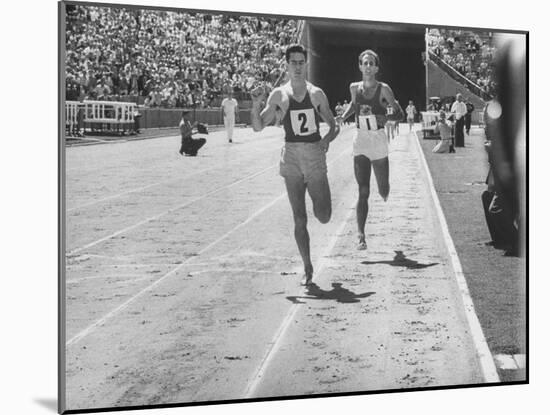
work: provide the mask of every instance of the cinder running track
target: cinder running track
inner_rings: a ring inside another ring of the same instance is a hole
[[[461,284],[461,270],[434,197],[416,136],[403,134],[390,144],[391,195],[386,203],[379,197],[373,174],[367,234],[368,251],[356,251],[355,210],[356,187],[353,175],[351,149],[352,129],[345,129],[328,150],[329,176],[333,199],[333,217],[327,225],[318,224],[310,210],[309,228],[315,268],[314,285],[309,290],[300,286],[301,263],[293,235],[293,221],[282,178],[278,174],[278,162],[282,140],[282,130],[272,127],[256,134],[249,129],[236,130],[233,145],[226,143],[223,132],[213,133],[197,158],[177,155],[179,136],[66,149],[66,409],[80,409],[411,388],[484,383],[498,381],[465,286]]]

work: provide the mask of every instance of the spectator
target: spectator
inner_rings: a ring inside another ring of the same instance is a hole
[[[181,134],[181,146],[179,152],[182,156],[184,153],[189,156],[195,156],[198,154],[198,150],[206,143],[206,138],[192,139],[193,132],[193,128],[197,127],[199,123],[195,122],[192,124],[190,123],[189,116],[190,111],[184,110],[182,113],[182,118],[179,125]]]
[[[101,79],[95,89],[95,94],[98,100],[107,100],[107,99],[111,93],[111,92],[110,88],[106,85],[104,80],[102,79]]]
[[[464,104],[462,94],[456,94],[456,101],[452,104],[451,111],[453,113],[455,121],[455,147],[464,147],[464,130],[465,116],[467,112],[466,104]]]
[[[494,95],[494,86],[490,81],[491,76],[489,64],[492,60],[496,49],[492,44],[492,37],[491,33],[479,31],[480,32],[461,31],[449,29],[430,29],[428,33],[428,47],[429,51],[438,56],[453,69],[458,72],[456,80],[464,84],[475,93],[479,95],[484,93],[490,95]],[[459,73],[464,76],[471,82],[461,82]]]
[[[409,103],[405,110],[408,126],[409,124],[409,132],[411,132],[413,128],[417,111],[412,100],[409,100]]]
[[[469,99],[467,99],[465,104],[466,106],[467,112],[465,116],[465,130],[468,135],[469,135],[470,130],[471,126],[472,114],[475,108],[473,104],[471,103]]]
[[[81,71],[88,73],[90,82],[86,87],[86,93],[96,89],[95,77],[101,77],[106,73],[111,73],[111,80],[107,82],[112,94],[126,95],[130,93],[147,97],[152,91],[150,82],[153,77],[162,90],[174,80],[182,81],[184,86],[197,85],[196,100],[199,105],[207,105],[208,100],[204,97],[221,95],[221,86],[231,77],[237,80],[235,87],[244,92],[248,92],[255,82],[261,80],[275,82],[272,70],[281,63],[281,47],[287,44],[295,35],[298,26],[294,20],[279,20],[254,17],[240,17],[194,13],[141,10],[137,13],[123,8],[113,7],[75,6],[67,16],[67,48],[66,61],[68,70],[75,73]],[[165,100],[168,106],[175,98],[171,98]],[[178,91],[175,101],[181,104]],[[258,52],[262,48],[263,61]]]
[[[228,91],[226,98],[224,98],[221,104],[221,109],[223,120],[227,135],[227,139],[229,143],[232,143],[233,132],[236,120],[238,122],[238,104],[237,100],[233,96],[232,91]]]
[[[155,86],[149,95],[150,100],[149,101],[149,106],[152,107],[160,107],[162,103],[162,95],[159,90],[160,88],[157,86]]]
[[[74,101],[78,100],[80,95],[81,85],[75,80],[73,75],[69,73],[66,77],[66,100],[69,101]]]
[[[433,153],[455,153],[454,147],[452,143],[452,126],[450,122],[446,119],[446,114],[444,111],[440,111],[440,117],[435,128],[435,134],[439,133],[441,138],[440,140],[432,150]]]

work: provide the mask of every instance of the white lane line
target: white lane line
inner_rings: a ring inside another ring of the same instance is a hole
[[[189,257],[188,259],[140,291],[135,295],[78,333],[66,342],[66,346],[70,346],[77,343],[85,337],[94,331],[108,320],[123,310],[136,300],[151,290],[160,283],[169,277],[174,274],[192,260],[210,249],[226,238],[237,230],[245,226],[257,217],[270,208],[286,196],[286,191],[248,217],[245,221],[239,224],[198,252],[196,256]],[[333,160],[329,164],[336,162],[342,155],[349,153],[349,149],[348,149]]]
[[[503,370],[517,370],[518,368],[513,356],[511,355],[510,355],[499,354],[494,356],[494,359],[498,367]]]
[[[517,370],[525,368],[526,360],[526,354],[518,354],[510,355],[502,354],[498,354],[493,357],[499,369],[506,370]]]
[[[218,188],[201,196],[195,198],[185,203],[172,208],[162,213],[152,217],[147,218],[142,221],[99,239],[79,248],[74,249],[65,254],[66,256],[70,256],[96,245],[100,243],[113,238],[142,225],[158,219],[170,213],[188,206],[211,195],[223,190],[228,189],[246,180],[251,179],[279,165],[278,161],[276,164],[272,165],[261,171],[245,177],[229,185]]]
[[[515,361],[518,368],[518,369],[522,369],[525,368],[526,362],[526,355],[524,354],[514,354],[513,356]]]
[[[66,283],[68,285],[74,284],[78,284],[84,281],[106,279],[121,280],[116,282],[125,282],[123,283],[131,282],[135,282],[150,278],[152,275],[134,274],[114,274],[112,275],[105,275],[85,277],[80,278],[76,280],[75,279],[67,280]]]
[[[221,166],[215,166],[210,168],[197,171],[187,175],[173,179],[166,180],[154,183],[144,186],[132,189],[116,194],[99,199],[94,200],[71,208],[66,210],[67,213],[83,208],[114,199],[133,193],[139,192],[160,185],[174,182],[175,183],[194,176],[205,173],[212,170],[219,169]],[[270,152],[274,151],[274,148],[271,147],[266,150],[254,155],[254,157]],[[274,137],[274,135],[263,137],[266,138]]]
[[[77,334],[67,341],[66,345],[69,346],[77,343],[107,321],[112,317],[117,314],[146,293],[150,291],[157,285],[174,274],[196,257],[192,256],[177,267],[173,269],[126,301],[89,326],[81,331]],[[198,255],[200,255],[213,247],[234,232],[247,224],[282,199],[287,193],[283,193],[269,203],[258,210],[245,221],[238,225],[198,252]]]
[[[438,197],[435,188],[427,163],[416,133],[412,136],[416,144],[417,150],[426,174],[430,191],[442,231],[443,236],[451,261],[455,278],[457,283],[464,307],[466,316],[473,339],[477,354],[486,383],[496,383],[500,381],[495,364],[476,313],[459,258],[457,253]]]
[[[169,262],[161,263],[148,263],[140,264],[138,263],[134,264],[130,263],[126,264],[101,264],[94,268],[96,269],[100,267],[103,269],[116,268],[152,268],[156,267],[156,268],[176,266],[180,265],[182,263],[179,261],[170,263]],[[67,268],[82,268],[91,267],[89,263],[85,262],[86,263],[72,264],[67,265]],[[192,266],[211,266],[213,262],[205,262],[203,263],[193,263]],[[73,278],[71,279],[66,279],[66,281],[75,281],[79,278]],[[289,259],[287,258],[281,258],[284,259]]]
[[[268,348],[260,363],[254,375],[247,385],[244,396],[245,399],[253,398],[257,389],[261,382],[269,365],[281,346],[284,337],[287,330],[294,319],[295,315],[302,304],[293,304],[288,311],[272,340],[268,345]],[[355,211],[353,208],[350,208],[350,212],[346,215],[335,234],[331,239],[322,255],[319,257],[314,268],[315,272],[313,280],[317,280],[328,262],[327,258],[330,254],[344,230],[346,225]]]
[[[117,263],[111,264],[102,264],[97,266],[103,268],[128,268],[159,267],[176,265],[180,265],[177,263],[170,263],[164,262],[166,263],[135,263],[115,264]],[[65,266],[68,268],[76,268],[80,267],[82,268],[91,267],[89,262],[83,262],[82,263],[68,264]]]
[[[225,272],[229,272],[233,273],[237,272],[245,274],[251,273],[256,274],[268,274],[272,275],[274,273],[268,270],[256,270],[249,268],[251,267],[245,268],[229,268],[210,268],[206,270],[196,271],[191,271],[188,273],[192,276],[216,272],[224,273]]]
[[[179,210],[207,197],[220,191],[228,189],[242,182],[253,178],[279,165],[277,163],[260,171],[245,177],[234,182],[229,185],[223,186],[206,193],[200,196],[196,197],[189,201],[169,209],[157,215],[145,219],[141,221],[104,237],[78,248],[77,248],[70,251],[65,255],[70,256],[103,242],[134,229],[140,226],[160,218],[172,212]]]

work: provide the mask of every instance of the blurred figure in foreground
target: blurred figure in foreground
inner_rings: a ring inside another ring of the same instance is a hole
[[[488,179],[488,189],[482,196],[488,226],[494,247],[505,249],[508,255],[525,255],[526,197],[526,57],[526,39],[524,35],[516,35],[501,39],[495,63],[495,73],[497,85],[497,97],[487,104],[484,115],[487,139],[486,147],[489,155],[490,169]]]

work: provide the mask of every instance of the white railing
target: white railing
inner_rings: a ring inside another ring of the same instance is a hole
[[[65,124],[69,131],[73,131],[78,125],[78,114],[79,102],[75,101],[66,101],[65,106]]]
[[[117,125],[134,124],[134,115],[136,108],[136,104],[127,102],[99,101],[83,101],[82,105],[84,108],[84,123],[103,123]]]
[[[137,109],[137,104],[130,102],[102,101],[86,101],[81,102],[73,101],[66,101],[65,106],[65,121],[66,127],[70,133],[89,127],[93,130],[96,129],[103,130],[104,125],[109,129],[119,131],[122,127],[122,131],[133,128],[135,121],[134,117]]]

